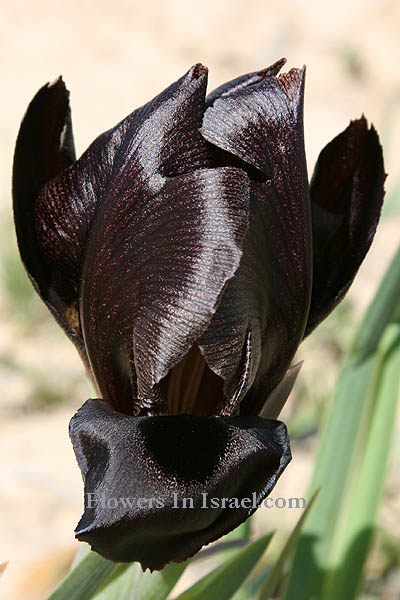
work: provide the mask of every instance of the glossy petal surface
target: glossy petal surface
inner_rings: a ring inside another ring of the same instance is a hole
[[[312,179],[310,191],[312,204],[313,260],[314,276],[310,312],[307,324],[306,335],[310,333],[335,307],[342,299],[350,286],[370,246],[378,223],[383,200],[385,175],[382,152],[377,133],[373,126],[369,128],[366,120],[363,116],[360,120],[352,121],[349,126],[323,149],[318,159]]]
[[[53,83],[44,85],[32,100],[23,119],[18,136],[14,155],[13,174],[13,205],[18,245],[22,259],[34,286],[56,319],[77,346],[82,358],[86,361],[85,353],[77,313],[77,293],[73,290],[68,290],[66,297],[61,297],[54,288],[46,257],[42,253],[35,225],[37,210],[37,202],[40,191],[46,183],[67,169],[75,160],[75,156],[68,91],[60,78]]]
[[[234,275],[241,257],[241,245],[247,228],[248,212],[248,179],[244,172],[231,168],[200,170],[164,180],[160,189],[141,188],[139,180],[124,178],[124,188],[114,190],[113,204],[104,205],[104,211],[98,216],[87,254],[82,293],[82,317],[85,340],[102,395],[117,409],[131,414],[139,412],[142,406],[150,408],[159,403],[156,385],[185,355],[210,322],[220,295],[228,279]]]
[[[276,419],[286,400],[301,365],[289,366],[302,339],[332,310],[345,294],[372,240],[379,217],[383,196],[384,168],[378,136],[363,118],[353,122],[321,152],[312,180],[310,198],[303,139],[304,68],[278,76],[284,58],[264,70],[244,75],[224,84],[206,97],[207,69],[198,64],[151,101],[97,138],[79,160],[75,160],[67,90],[61,79],[41,89],[30,104],[19,133],[14,159],[13,190],[15,219],[20,253],[36,289],[80,352],[102,399],[87,401],[70,422],[71,438],[85,484],[85,510],[75,533],[101,555],[115,561],[140,561],[144,568],[159,569],[170,561],[182,561],[244,521],[270,492],[291,457],[286,427]]]
[[[277,75],[286,62],[286,58],[282,58],[270,66],[262,70],[246,74],[238,77],[220,86],[207,95],[206,102],[206,107],[210,106],[219,98],[225,95],[228,95],[238,91],[243,88],[259,83],[263,79]]]
[[[85,483],[85,511],[76,531],[78,539],[86,541],[104,557],[117,561],[139,561],[144,568],[159,569],[168,562],[185,560],[206,544],[218,538],[238,525],[254,512],[256,507],[268,494],[291,458],[286,429],[282,423],[259,418],[233,417],[226,418],[182,416],[150,417],[130,417],[114,413],[101,401],[89,400],[73,417],[70,427],[71,437]],[[237,499],[238,507],[222,506],[222,498]],[[131,498],[133,506],[129,507],[121,498]],[[212,506],[211,498],[218,500],[218,506]],[[240,506],[244,498],[252,499]],[[182,508],[186,497],[188,508]],[[150,508],[148,500],[153,500]]]
[[[78,305],[84,259],[95,216],[106,199],[112,205],[115,199],[111,191],[135,173],[142,184],[156,189],[163,177],[187,172],[206,165],[209,155],[204,141],[199,132],[203,113],[208,70],[196,64],[189,72],[146,105],[135,111],[114,128],[98,137],[78,161],[74,161],[68,94],[61,80],[40,90],[30,105],[21,127],[17,142],[14,160],[14,211],[19,246],[27,269],[41,295],[59,322],[77,345],[82,357],[86,358]]]
[[[242,261],[234,279],[228,285],[212,323],[200,341],[201,350],[212,369],[226,379],[226,395],[228,399],[224,412],[229,415],[242,400],[241,414],[257,414],[270,392],[283,377],[302,337],[308,310],[311,285],[311,240],[308,187],[303,138],[303,97],[304,71],[294,69],[279,77],[268,77],[229,93],[225,91],[206,111],[202,131],[206,139],[221,148],[232,153],[262,172],[268,181],[251,181],[251,211],[250,222],[244,245]]]
[[[189,72],[152,101],[130,115],[114,128],[99,137],[79,160],[42,188],[34,203],[30,224],[36,235],[36,253],[43,267],[39,280],[51,305],[63,318],[82,348],[84,341],[96,382],[104,398],[118,409],[129,413],[140,410],[140,405],[133,406],[133,398],[145,398],[147,403],[159,400],[153,387],[184,354],[210,321],[221,291],[238,266],[242,242],[248,223],[248,182],[245,172],[227,167],[217,170],[202,168],[213,163],[211,153],[199,131],[203,117],[207,70],[197,64]]]

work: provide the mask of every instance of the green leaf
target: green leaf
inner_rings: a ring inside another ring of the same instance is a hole
[[[248,545],[242,550],[238,552],[231,558],[194,584],[194,585],[180,595],[176,600],[228,600],[236,592],[258,562],[265,551],[271,540],[273,534],[268,534]]]
[[[143,574],[141,579],[135,590],[134,600],[164,600],[168,595],[175,585],[192,559],[189,559],[182,563],[172,563],[166,566],[162,571],[150,573],[148,570]],[[226,557],[236,551],[234,544],[249,537],[250,531],[250,518],[248,520],[224,537],[222,542],[213,545],[197,554],[193,559],[199,559],[206,556],[220,552]],[[231,542],[234,549],[229,548]]]
[[[143,575],[142,569],[139,563],[132,563],[130,564],[119,564],[117,569],[113,570],[109,577],[106,580],[99,591],[92,596],[92,600],[127,600],[133,597],[134,591],[140,583],[140,580]]]
[[[392,376],[389,384],[385,383],[388,367],[386,362],[394,360],[392,352],[387,345],[393,343],[393,333],[383,335],[389,324],[396,319],[399,308],[400,268],[400,250],[392,262],[358,331],[351,349],[345,358],[334,399],[333,407],[325,428],[314,474],[311,489],[322,488],[310,518],[306,522],[297,546],[285,600],[335,600],[339,597],[352,598],[347,591],[338,596],[331,595],[329,591],[343,564],[350,545],[357,545],[359,554],[363,559],[358,562],[358,573],[353,572],[353,577],[359,582],[365,558],[367,539],[362,542],[348,536],[349,516],[368,509],[366,505],[354,505],[355,500],[362,494],[371,494],[371,504],[377,506],[382,490],[373,483],[374,477],[379,479],[384,470],[389,449],[390,437],[387,433],[377,441],[377,432],[372,439],[375,415],[380,413],[382,385],[386,395],[392,394],[390,403],[385,399],[386,410],[393,415],[393,394],[398,395]],[[380,463],[365,463],[364,457],[378,444],[383,445]],[[374,511],[369,509],[368,514],[357,514],[361,521],[369,520],[369,528],[373,527]],[[374,468],[374,474],[360,476],[363,469]],[[363,486],[363,492],[359,491],[358,485]],[[371,488],[366,489],[367,481]]]
[[[48,598],[48,600],[89,600],[111,574],[122,565],[106,560],[96,553],[91,551],[80,561],[77,565],[61,582],[54,592]],[[127,568],[129,564],[123,566]]]
[[[48,600],[113,600],[126,599],[131,597],[137,600],[161,600],[166,599],[190,561],[182,563],[172,563],[168,565],[161,571],[151,573],[147,571],[143,573],[139,563],[114,563],[103,558],[94,552],[89,552],[64,579],[53,593],[49,596]]]
[[[350,357],[363,359],[368,355],[376,350],[385,328],[388,323],[396,318],[396,314],[399,309],[400,285],[400,245],[381,283],[376,296],[373,300],[357,332],[350,351]]]
[[[222,541],[214,545],[219,546],[231,543],[242,544],[247,547],[251,534],[251,527],[252,519],[248,518],[247,520],[222,538]],[[238,589],[232,598],[232,600],[248,600],[250,594],[245,584]],[[238,546],[236,548],[225,550],[222,554],[223,561],[227,561],[238,552]]]
[[[90,545],[84,542],[79,543],[79,544],[71,565],[70,570],[71,571],[78,565],[91,550]]]
[[[379,350],[381,358],[375,381],[375,405],[371,420],[369,433],[351,501],[345,521],[342,527],[343,532],[337,552],[337,561],[340,566],[334,576],[328,578],[324,587],[324,598],[356,598],[361,581],[363,570],[374,532],[376,516],[383,493],[388,460],[396,421],[396,414],[400,376],[400,325],[394,324],[386,328]]]
[[[284,570],[298,540],[305,520],[318,494],[319,490],[317,490],[311,498],[307,506],[287,540],[276,562],[268,574],[260,591],[259,600],[267,600],[272,597],[279,583],[284,578]]]
[[[188,565],[191,559],[180,563],[171,563],[167,565],[160,571],[151,573],[147,571],[143,574],[138,586],[135,590],[134,600],[164,600],[168,595],[175,585]],[[121,598],[125,598],[123,595]]]

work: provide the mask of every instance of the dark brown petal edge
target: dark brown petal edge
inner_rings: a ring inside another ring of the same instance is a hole
[[[351,122],[349,126],[329,143],[320,153],[310,185],[313,240],[313,284],[310,311],[305,335],[309,334],[335,307],[343,298],[350,286],[372,242],[379,219],[384,195],[384,182],[386,177],[384,169],[382,150],[377,132],[373,126],[368,127],[367,120],[363,117]]]
[[[226,534],[248,518],[257,508],[247,501],[241,508],[211,508],[211,498],[237,498],[239,502],[248,497],[257,505],[268,495],[291,458],[289,443],[285,425],[277,421],[270,421],[255,417],[195,417],[186,415],[158,417],[129,417],[114,412],[99,400],[88,400],[70,422],[70,434],[85,485],[85,511],[76,529],[76,538],[89,543],[93,549],[107,559],[119,562],[139,561],[144,569],[158,570],[171,561],[180,562],[193,555],[203,546]],[[193,508],[183,508],[184,498],[193,499]],[[153,499],[151,508],[146,502],[138,504],[138,498]],[[120,498],[134,499],[132,508],[127,506]],[[205,508],[203,494],[208,494]],[[111,497],[118,499],[108,503]]]

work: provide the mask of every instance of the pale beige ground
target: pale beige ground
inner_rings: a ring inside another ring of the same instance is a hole
[[[323,145],[363,111],[382,131],[386,148],[387,188],[392,191],[399,180],[398,156],[400,83],[399,54],[400,4],[394,0],[279,1],[245,0],[147,0],[143,2],[116,0],[78,1],[17,0],[12,3],[3,2],[0,15],[1,108],[0,219],[4,226],[10,218],[10,174],[13,146],[21,117],[30,99],[40,86],[62,73],[70,90],[77,151],[82,152],[92,139],[183,74],[194,63],[200,61],[210,68],[210,88],[242,73],[264,67],[283,55],[287,57],[289,66],[308,65],[305,113],[306,139],[310,168]],[[0,596],[8,600],[42,599],[51,574],[68,561],[74,547],[73,530],[81,511],[81,480],[67,435],[68,419],[88,395],[82,368],[73,347],[48,317],[42,317],[41,324],[29,333],[10,314],[0,287],[0,370],[2,423],[0,441],[0,562],[10,561],[0,583]],[[399,232],[399,200],[392,195],[390,208],[350,296],[359,314],[367,303],[395,247]],[[23,410],[35,378],[66,390],[70,400],[57,409],[44,412]],[[312,465],[312,455],[299,450],[275,494],[300,496],[304,492]],[[394,524],[400,520],[397,471],[391,477],[392,492],[382,517]],[[297,511],[258,515],[267,527],[288,528],[298,516]],[[327,376],[321,363],[320,378]],[[5,364],[9,360],[15,364],[14,370]]]

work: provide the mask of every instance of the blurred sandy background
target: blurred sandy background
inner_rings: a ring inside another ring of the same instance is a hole
[[[82,506],[81,479],[67,435],[68,419],[89,395],[82,367],[75,350],[42,306],[27,283],[16,253],[10,210],[10,175],[14,142],[23,113],[38,88],[62,74],[70,90],[76,147],[78,156],[96,136],[180,77],[192,64],[199,61],[209,67],[210,89],[243,73],[264,67],[284,55],[288,60],[288,68],[308,64],[305,111],[306,144],[310,173],[320,148],[363,112],[379,128],[384,146],[387,172],[387,203],[378,235],[346,302],[298,355],[307,361],[286,413],[294,436],[294,458],[274,495],[302,496],[312,464],[319,419],[335,377],[338,362],[358,318],[368,302],[397,244],[400,227],[400,173],[397,147],[400,131],[400,4],[394,0],[289,1],[245,0],[148,0],[141,2],[123,0],[37,1],[18,0],[2,4],[0,19],[1,92],[0,235],[0,409],[1,413],[0,456],[0,561],[10,561],[0,583],[0,598],[40,600],[67,566],[76,548],[73,534]],[[369,576],[383,598],[398,598],[400,583],[397,567],[400,553],[394,537],[400,531],[399,468],[400,439],[397,435],[386,503],[380,519],[386,541],[395,553],[391,563],[384,549],[379,548]],[[300,513],[281,510],[275,514],[263,512],[256,521],[266,527],[289,528]]]

